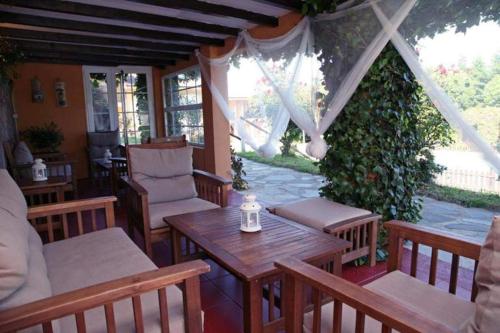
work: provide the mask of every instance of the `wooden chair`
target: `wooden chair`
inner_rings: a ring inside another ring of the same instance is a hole
[[[205,263],[199,260],[130,275],[63,293],[15,307],[0,311],[0,332],[15,332],[41,324],[43,332],[53,332],[58,326],[57,320],[66,317],[73,318],[78,332],[85,332],[89,324],[88,313],[93,310],[102,311],[103,328],[99,331],[117,332],[120,326],[120,316],[115,314],[118,310],[118,302],[131,299],[131,317],[129,321],[135,324],[135,331],[144,333],[147,320],[152,320],[143,315],[146,293],[155,293],[159,311],[159,316],[162,332],[169,332],[169,323],[176,313],[169,313],[169,305],[173,301],[167,295],[167,287],[178,285],[182,287],[183,311],[185,332],[202,333],[202,313],[201,308],[199,275],[208,272],[211,268]],[[77,235],[100,233],[100,227],[96,220],[96,211],[104,210],[105,220],[105,229],[114,227],[114,197],[101,197],[29,208],[27,218],[35,225],[35,220],[44,219],[47,226],[40,232],[47,231],[50,244],[55,241],[55,217],[61,217],[64,232],[63,241],[71,237],[68,224],[77,222]],[[91,211],[91,229],[88,233],[81,215]],[[69,218],[76,214],[78,219]]]
[[[66,158],[68,157],[63,153],[38,153],[33,157],[43,159],[47,167],[48,177],[63,177],[67,179],[68,183],[64,188],[64,192],[70,192],[73,194],[73,198],[78,198],[78,194],[77,179],[75,169],[75,162]],[[14,157],[14,145],[9,142],[4,142],[3,145],[8,169],[12,176],[17,182],[24,178],[29,177],[31,180],[31,172],[32,164],[17,164]]]
[[[160,137],[154,138],[148,137],[147,143],[158,143],[177,142],[181,142],[186,141],[186,136],[184,135],[180,135],[182,136],[172,136]]]
[[[170,227],[166,226],[152,228],[152,216],[150,208],[150,203],[148,199],[148,193],[146,189],[133,179],[134,166],[130,158],[130,151],[131,147],[142,149],[174,149],[188,146],[185,137],[180,141],[173,141],[162,143],[156,143],[127,146],[128,173],[129,177],[122,177],[123,182],[127,183],[127,199],[128,219],[129,235],[133,237],[134,228],[138,230],[144,238],[146,253],[149,257],[153,256],[152,244],[169,238]],[[222,207],[227,206],[228,198],[228,192],[231,187],[232,181],[228,180],[216,175],[203,171],[194,169],[193,175],[198,198],[212,206],[216,205]],[[162,211],[162,217],[172,215],[171,211]],[[210,209],[202,206],[200,210]]]
[[[326,322],[332,326],[334,332],[342,332],[346,313],[352,313],[349,318],[353,320],[350,327],[357,332],[373,332],[373,319],[379,327],[378,332],[390,332],[394,330],[401,332],[433,332],[448,333],[455,332],[457,328],[451,326],[443,316],[438,319],[423,315],[425,311],[432,315],[432,305],[437,304],[435,296],[439,296],[450,310],[455,321],[467,320],[474,311],[474,304],[452,295],[456,294],[460,256],[475,260],[475,269],[477,269],[481,246],[480,244],[450,236],[440,234],[433,230],[399,221],[391,221],[383,224],[389,231],[389,247],[388,274],[363,287],[357,285],[308,264],[292,258],[280,259],[275,265],[285,273],[285,324],[286,332],[302,332],[307,326],[314,332],[329,330],[322,325]],[[376,284],[391,274],[402,275],[409,285],[419,285],[419,289],[426,288],[429,292],[419,295],[429,308],[424,310],[417,303],[409,304],[403,297],[414,288],[409,287],[400,291],[395,284],[385,287],[390,291],[391,297],[386,296],[388,292],[382,293],[369,285]],[[438,256],[439,250],[452,253],[451,270],[448,293],[433,287],[436,283]],[[417,272],[418,258],[418,250],[420,245],[428,246],[432,248],[428,285],[414,278]],[[400,273],[403,249],[403,242],[408,240],[412,242],[410,276]],[[313,288],[313,303],[306,307],[303,301],[305,285]],[[319,295],[325,295],[334,301],[328,304],[333,310],[322,319],[325,314]],[[477,292],[475,281],[472,281],[470,301],[474,302]],[[457,305],[468,311],[455,311],[452,307]],[[305,308],[312,311],[304,315]],[[371,327],[365,331],[365,325]],[[371,322],[365,321],[369,317]]]

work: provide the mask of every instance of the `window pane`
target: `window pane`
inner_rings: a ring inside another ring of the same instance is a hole
[[[89,78],[91,82],[92,94],[92,104],[94,116],[94,121],[95,131],[109,131],[111,127],[110,120],[110,109],[109,98],[105,73],[90,73]]]
[[[197,144],[204,144],[204,138],[203,115],[201,109],[196,109],[194,110],[188,110],[168,112],[167,118],[168,124],[168,131],[169,135],[176,136],[184,134],[189,142]]]
[[[98,115],[94,115],[94,120],[95,130],[96,132],[109,131],[110,129],[110,117],[108,113],[108,115],[102,114],[96,114]]]

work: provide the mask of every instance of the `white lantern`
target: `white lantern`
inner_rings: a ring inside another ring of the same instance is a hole
[[[260,212],[261,208],[260,204],[256,202],[256,196],[251,194],[249,195],[245,195],[243,199],[244,201],[240,207],[241,217],[241,224],[240,229],[245,232],[255,232],[259,231],[263,228],[260,223]]]
[[[109,163],[112,161],[110,160],[112,157],[112,152],[111,154],[110,149],[106,149],[104,155],[104,161],[105,163]]]
[[[47,168],[42,159],[36,158],[32,167],[32,176],[34,181],[45,181],[48,179],[47,174]]]

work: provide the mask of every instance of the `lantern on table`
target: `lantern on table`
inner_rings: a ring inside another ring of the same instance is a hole
[[[252,194],[244,196],[243,200],[244,200],[243,204],[240,206],[241,218],[241,224],[240,229],[245,232],[255,232],[259,231],[263,228],[260,223],[260,212],[261,208],[260,204],[256,202],[256,196]]]
[[[32,167],[32,173],[33,181],[45,181],[48,179],[47,174],[47,168],[42,159],[36,158]]]

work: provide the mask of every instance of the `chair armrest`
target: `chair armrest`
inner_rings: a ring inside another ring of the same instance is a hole
[[[295,258],[284,258],[279,260],[274,264],[285,273],[285,288],[290,295],[285,296],[285,313],[289,316],[285,316],[286,326],[286,332],[302,332],[303,306],[296,305],[303,300],[302,290],[304,284],[311,286],[334,299],[353,308],[357,311],[357,316],[369,316],[386,326],[401,332],[430,332],[450,333],[454,331],[443,324],[431,320],[397,302],[329,273]]]
[[[0,313],[0,332],[13,332],[39,324],[50,325],[52,321],[66,316],[76,315],[77,321],[79,315],[92,308],[105,307],[106,313],[106,323],[110,325],[109,311],[113,312],[112,304],[120,300],[132,298],[134,305],[134,315],[141,316],[139,322],[143,320],[141,311],[136,311],[136,302],[141,294],[157,290],[159,295],[161,312],[166,311],[167,301],[165,291],[166,286],[184,283],[184,313],[186,325],[186,332],[201,332],[201,314],[199,284],[199,275],[210,271],[210,266],[200,260],[176,265],[141,273],[83,288],[30,303],[4,311]],[[162,326],[167,325],[165,316],[161,316]]]
[[[78,235],[84,234],[83,217],[82,212],[87,211],[91,211],[92,227],[92,231],[97,230],[96,210],[104,208],[106,221],[105,222],[106,228],[110,228],[115,225],[114,208],[113,203],[118,199],[112,195],[108,197],[101,197],[88,199],[68,201],[60,203],[29,207],[27,217],[35,227],[39,226],[41,221],[45,222],[49,242],[54,242],[54,231],[56,224],[54,217],[63,216],[57,222],[57,224],[62,223],[62,226],[65,239],[70,237],[69,232],[68,223],[75,220],[68,219],[68,214],[76,214],[77,217]]]
[[[128,187],[131,191],[133,191],[136,195],[143,196],[147,196],[148,194],[147,190],[142,186],[138,183],[131,179],[130,177],[126,176],[122,176],[121,179]]]
[[[201,177],[206,178],[220,184],[221,185],[231,185],[232,181],[214,174],[204,171],[196,169],[194,170],[193,171],[193,175],[196,177]]]

